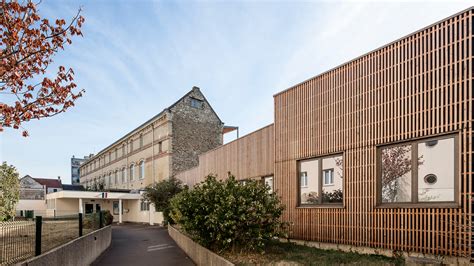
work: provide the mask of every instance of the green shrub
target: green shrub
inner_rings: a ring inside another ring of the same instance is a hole
[[[229,173],[229,178],[221,182],[213,176],[208,176],[205,181],[195,186],[192,190],[186,189],[174,197],[171,201],[171,218],[176,222],[196,241],[204,246],[217,251],[232,249],[262,251],[266,242],[276,237],[284,237],[287,225],[279,220],[284,208],[276,194],[269,191],[269,187],[258,181],[248,181],[244,184],[237,181]]]
[[[163,212],[164,219],[165,223],[173,223],[169,216],[170,208],[170,199],[184,189],[184,187],[181,182],[181,181],[175,178],[169,178],[171,179],[161,181],[153,184],[146,187],[143,196],[144,199],[149,202],[154,203],[156,211],[160,211]]]
[[[98,213],[93,213],[89,214],[85,214],[85,215],[83,219],[83,228],[88,229],[97,229],[99,226],[99,218]]]
[[[86,214],[84,217],[83,223],[83,227],[87,229],[98,229],[100,225],[100,214],[98,213],[94,213],[90,214]],[[110,212],[109,210],[103,210],[102,212],[103,226],[106,226],[112,224],[113,220],[113,216]]]
[[[101,211],[103,212],[104,226],[109,225],[111,225],[113,222],[114,217],[113,216],[110,212],[109,210],[103,210],[105,211]]]

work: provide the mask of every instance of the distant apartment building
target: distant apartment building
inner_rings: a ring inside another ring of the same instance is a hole
[[[75,156],[74,155],[71,159],[71,184],[74,185],[79,185],[80,183],[80,165],[86,161],[89,157],[88,156],[84,156],[84,158],[75,158]]]
[[[106,189],[141,189],[148,185],[168,178],[181,171],[189,169],[198,165],[198,155],[222,145],[223,140],[222,136],[224,125],[198,87],[194,88],[175,103],[102,150],[81,164],[79,168],[80,178],[80,183],[87,188],[99,183],[103,183]]]

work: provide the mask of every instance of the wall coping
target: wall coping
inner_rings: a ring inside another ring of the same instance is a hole
[[[185,253],[190,257],[192,261],[198,265],[211,265],[234,266],[235,264],[222,257],[206,248],[195,242],[191,238],[184,234],[174,227],[168,224],[168,232],[170,236]]]

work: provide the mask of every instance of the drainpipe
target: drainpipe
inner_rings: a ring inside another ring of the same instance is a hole
[[[126,149],[127,155],[126,160],[125,173],[127,181],[126,184],[127,182],[127,187],[129,190],[130,186],[130,182],[131,178],[129,175],[130,175],[129,166],[129,152],[130,154],[129,147],[129,141],[127,141],[126,145]]]
[[[155,170],[155,158],[154,160],[155,152],[155,133],[154,135],[155,130],[154,123],[152,123],[152,169],[153,183],[157,182],[156,181]]]

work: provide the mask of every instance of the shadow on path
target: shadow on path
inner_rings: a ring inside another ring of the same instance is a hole
[[[194,264],[169,236],[167,229],[159,226],[154,226],[135,224],[126,224],[122,225],[114,225],[112,228],[112,241],[110,247],[91,265],[181,265],[185,266]]]

